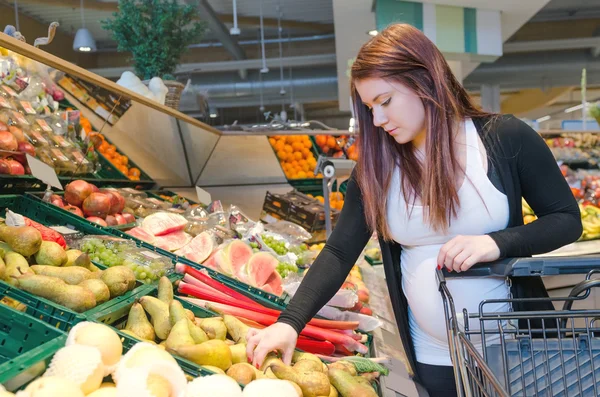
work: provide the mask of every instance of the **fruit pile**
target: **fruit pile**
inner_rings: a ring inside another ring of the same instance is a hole
[[[22,130],[18,127],[14,125],[9,126],[0,120],[0,174],[13,175],[23,175],[31,173],[26,160],[26,154],[36,157],[36,152],[34,146],[28,142]]]
[[[116,168],[132,181],[139,181],[141,176],[141,171],[137,168],[130,166],[128,157],[118,153],[116,146],[108,142],[102,134],[96,133],[98,134],[92,134],[90,138],[94,144],[95,149],[99,152]]]
[[[347,158],[356,161],[358,160],[358,151],[356,143],[348,143],[348,136],[343,136],[335,137],[331,135],[316,135],[315,140],[317,145],[325,156],[336,158]],[[346,148],[345,151],[341,148]]]
[[[51,229],[30,221],[33,226],[23,226],[17,227],[0,225],[0,238],[2,242],[0,252],[0,277],[4,282],[37,296],[45,298],[77,312],[84,312],[98,305],[134,289],[136,285],[135,275],[132,270],[124,266],[116,266],[103,271],[96,267],[90,260],[89,256],[81,251],[73,249],[67,250],[65,242],[61,235]]]
[[[107,189],[101,190],[92,184],[82,180],[75,180],[66,186],[64,197],[57,195],[52,195],[51,200],[52,204],[66,210],[79,216],[84,217],[89,221],[105,227],[135,223],[135,217],[128,213],[123,213],[125,206],[125,200],[115,189]]]
[[[335,209],[342,210],[344,203],[344,195],[340,192],[332,192],[330,196],[330,207]],[[306,195],[317,200],[322,204],[324,204],[325,200],[323,196],[314,196],[310,194]]]
[[[298,179],[315,178],[314,174],[314,170],[317,164],[317,161],[312,151],[312,143],[308,135],[299,135],[297,136],[274,136],[269,138],[269,142],[275,151],[281,166],[285,174],[288,179]],[[316,177],[322,178],[321,173]]]

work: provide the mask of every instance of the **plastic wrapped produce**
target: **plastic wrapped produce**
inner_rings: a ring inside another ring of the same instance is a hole
[[[122,265],[126,266],[133,270],[138,280],[148,284],[157,281],[160,277],[172,273],[174,267],[171,260],[155,252],[141,248],[134,248],[119,253],[119,257],[122,258]]]

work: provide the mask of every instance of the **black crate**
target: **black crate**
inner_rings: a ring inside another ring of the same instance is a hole
[[[313,201],[312,203],[299,205],[291,204],[290,206],[288,220],[301,226],[311,233],[317,231],[325,229],[325,209],[322,203]],[[332,208],[331,213],[332,225],[334,225],[339,216],[339,211]]]

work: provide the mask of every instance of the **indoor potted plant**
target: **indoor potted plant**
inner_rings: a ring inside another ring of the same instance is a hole
[[[126,51],[131,53],[136,75],[147,84],[152,77],[161,77],[169,90],[165,104],[177,109],[184,85],[176,81],[173,75],[178,64],[181,56],[187,49],[188,45],[196,43],[200,40],[205,30],[204,24],[198,22],[198,16],[196,7],[189,5],[179,5],[176,0],[119,0],[118,12],[113,13],[113,18],[102,21],[103,28],[112,32],[112,37],[118,42],[118,51]]]

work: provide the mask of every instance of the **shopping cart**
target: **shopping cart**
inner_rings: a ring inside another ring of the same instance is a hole
[[[459,396],[543,397],[600,396],[600,310],[572,310],[573,302],[589,297],[591,287],[600,286],[600,280],[593,277],[596,273],[600,274],[600,255],[586,257],[538,258],[508,259],[481,266],[459,274],[438,270],[437,275],[445,311],[449,345]],[[566,274],[585,274],[585,280],[574,287],[568,297],[558,298],[499,299],[482,301],[476,314],[464,310],[457,312],[446,281],[450,277],[504,277],[510,283],[508,276],[561,275]],[[507,303],[544,302],[550,301],[558,310],[491,312],[486,307]]]

